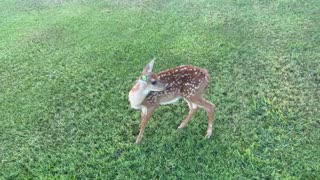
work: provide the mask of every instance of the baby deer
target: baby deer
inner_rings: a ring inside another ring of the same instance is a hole
[[[205,109],[208,115],[208,125],[206,137],[211,138],[215,111],[215,105],[204,99],[203,95],[209,83],[210,77],[207,70],[197,67],[189,65],[190,66],[181,66],[164,71],[157,74],[153,74],[154,59],[144,68],[138,80],[129,93],[129,100],[132,108],[137,109],[141,109],[141,126],[139,134],[136,140],[136,143],[140,143],[146,126],[154,111],[161,105],[174,103],[175,102],[182,98],[187,102],[190,110],[188,115],[182,122],[178,128],[184,128],[194,115],[199,107]]]

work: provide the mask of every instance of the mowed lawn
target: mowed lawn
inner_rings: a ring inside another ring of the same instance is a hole
[[[106,0],[102,1],[70,0],[0,0],[0,179],[82,179],[86,178],[109,179],[310,179],[320,179],[320,0],[169,0]],[[177,130],[178,125],[188,115],[188,107],[185,102],[159,107],[148,125],[140,145],[133,144],[139,132],[140,112],[129,108],[128,92],[144,67],[153,57],[157,57],[155,67],[156,72],[184,64],[190,64],[206,68],[212,76],[210,88],[205,97],[217,105],[214,136],[208,140],[204,138],[207,125],[207,116],[204,110],[200,110],[184,130]]]

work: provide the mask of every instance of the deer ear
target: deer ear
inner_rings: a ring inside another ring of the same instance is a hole
[[[148,74],[152,74],[154,63],[155,59],[154,59],[150,61],[146,66],[143,71],[143,73]]]

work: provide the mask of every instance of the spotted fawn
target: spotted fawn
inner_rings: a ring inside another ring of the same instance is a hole
[[[137,82],[133,87],[129,93],[129,100],[132,108],[137,109],[141,109],[141,125],[139,134],[136,140],[136,143],[140,143],[146,126],[155,110],[161,105],[170,104],[176,102],[182,98],[186,101],[189,107],[189,113],[177,129],[184,128],[192,118],[199,107],[205,109],[208,115],[208,126],[206,134],[206,138],[210,138],[212,134],[212,130],[215,112],[215,105],[206,100],[203,96],[205,91],[209,85],[210,77],[206,69],[205,69],[190,65],[181,66],[174,68],[155,74],[153,72],[154,60],[152,60],[144,69],[139,77]]]

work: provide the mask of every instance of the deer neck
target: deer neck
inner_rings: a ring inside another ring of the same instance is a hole
[[[131,107],[135,109],[139,109],[143,108],[141,106],[142,102],[143,102],[150,91],[146,89],[146,83],[140,80],[134,85],[134,86],[129,93],[129,99]]]

